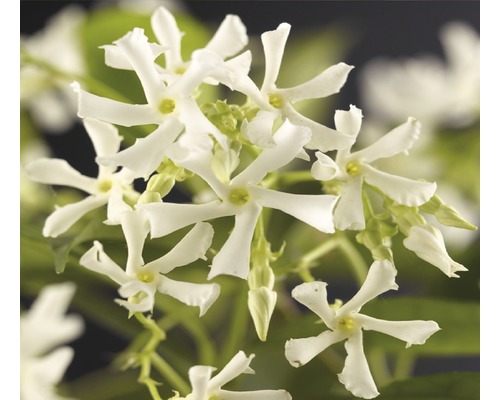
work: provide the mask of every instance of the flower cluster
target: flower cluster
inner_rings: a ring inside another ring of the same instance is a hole
[[[356,106],[334,112],[335,129],[302,115],[295,103],[332,96],[340,91],[353,67],[342,62],[329,67],[315,77],[294,87],[278,88],[277,81],[291,25],[284,23],[260,36],[266,65],[262,84],[255,83],[250,74],[252,52],[245,49],[249,41],[245,26],[237,15],[228,15],[205,47],[195,50],[186,61],[182,55],[182,35],[173,16],[165,7],[159,7],[150,18],[155,38],[148,37],[143,28],[135,28],[103,47],[106,66],[134,72],[141,84],[145,101],[139,104],[123,102],[87,91],[76,81],[71,85],[78,98],[78,114],[93,144],[99,169],[97,178],[84,176],[62,159],[41,158],[25,166],[33,181],[79,189],[89,196],[57,208],[45,221],[43,235],[54,239],[64,235],[93,210],[106,207],[105,224],[120,227],[126,244],[126,260],[122,266],[104,251],[105,245],[96,239],[78,260],[84,268],[106,276],[118,285],[118,303],[132,315],[155,312],[157,296],[167,295],[189,306],[199,307],[201,318],[218,299],[222,287],[217,279],[221,274],[248,281],[248,307],[260,339],[265,341],[278,294],[274,289],[275,272],[270,265],[284,252],[273,253],[266,237],[270,214],[274,209],[313,228],[324,240],[335,240],[337,230],[355,232],[357,241],[367,247],[374,260],[358,292],[344,305],[329,306],[325,282],[312,279],[293,288],[290,296],[318,315],[329,329],[315,337],[288,340],[284,346],[285,357],[294,368],[304,365],[330,345],[345,340],[347,355],[339,380],[355,397],[372,398],[379,394],[363,351],[363,331],[375,330],[405,341],[407,345],[422,344],[440,328],[435,321],[386,321],[359,313],[364,304],[389,290],[397,290],[396,278],[398,261],[392,250],[391,238],[399,232],[405,236],[404,246],[451,278],[468,269],[449,257],[439,228],[425,217],[433,216],[446,225],[469,229],[476,229],[436,195],[436,183],[392,174],[377,168],[377,161],[409,152],[420,135],[421,123],[411,115],[376,142],[362,149],[356,148],[362,125],[362,111]],[[220,388],[241,373],[251,372],[250,359],[241,350],[216,377],[211,377],[214,367],[197,365],[188,370],[193,392],[177,399],[247,398],[290,399],[288,392],[269,390],[237,394]],[[185,282],[167,276],[178,267],[208,261],[207,282]],[[298,164],[305,165],[303,179],[321,188],[321,192],[287,192],[281,178],[293,173]],[[153,261],[143,255],[147,241],[181,232],[187,232],[178,242]],[[243,104],[233,104],[219,98],[201,103],[198,98],[205,89],[216,87],[245,97]],[[173,189],[194,179],[191,201],[180,203],[173,200]],[[129,144],[123,142],[120,130],[129,127],[148,127],[148,133]],[[230,232],[216,230],[217,219],[234,218]],[[145,189],[137,189],[137,182],[144,183]]]

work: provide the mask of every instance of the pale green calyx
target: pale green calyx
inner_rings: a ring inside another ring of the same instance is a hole
[[[233,188],[235,189],[231,189],[229,193],[228,198],[231,203],[236,205],[241,206],[247,203],[250,199],[251,198],[249,192],[244,188]]]
[[[160,103],[159,102],[158,109],[162,114],[167,115],[171,113],[175,110],[175,105],[176,107],[175,101],[171,99],[165,98]]]

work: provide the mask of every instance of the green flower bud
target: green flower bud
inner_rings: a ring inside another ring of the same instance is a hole
[[[248,307],[258,336],[261,341],[266,341],[270,322],[277,300],[277,293],[266,287],[259,287],[261,288],[250,290],[248,293]]]
[[[419,207],[419,210],[426,213],[435,215],[435,216],[443,225],[450,226],[463,229],[472,230],[477,230],[476,226],[470,223],[463,218],[456,209],[446,204],[435,194],[428,202]]]

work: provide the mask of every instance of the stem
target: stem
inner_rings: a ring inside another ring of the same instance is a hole
[[[241,347],[244,341],[248,328],[248,321],[249,313],[247,309],[247,300],[248,296],[247,283],[245,280],[243,285],[236,290],[240,290],[234,304],[233,315],[229,329],[229,334],[221,353],[222,362],[224,363],[234,356]]]
[[[352,269],[355,277],[359,284],[362,285],[366,278],[369,268],[364,259],[357,248],[353,245],[349,239],[342,235],[337,237],[337,242],[339,247],[347,258]]]
[[[309,270],[314,266],[315,261],[334,249],[340,245],[335,237],[331,237],[331,238],[323,242],[315,248],[304,255],[298,259],[297,264],[296,271],[301,277],[305,282],[315,281]]]
[[[368,352],[367,357],[369,358],[370,362],[369,362],[372,367],[370,369],[372,373],[374,379],[378,386],[382,386],[387,384],[391,382],[392,378],[388,367],[385,352],[380,348],[375,348]]]
[[[405,379],[411,376],[416,359],[414,355],[408,352],[401,352],[398,356],[395,363],[394,371],[393,375],[394,379]]]
[[[151,354],[151,361],[153,365],[160,374],[183,396],[186,396],[191,390],[190,386],[164,359],[155,352]]]

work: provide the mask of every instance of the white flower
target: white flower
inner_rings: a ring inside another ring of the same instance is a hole
[[[203,204],[150,203],[137,206],[146,212],[151,226],[151,237],[159,237],[196,222],[227,216],[235,216],[235,225],[228,239],[214,258],[209,275],[209,279],[223,273],[246,279],[249,271],[250,246],[257,221],[263,207],[267,207],[280,210],[326,233],[334,233],[332,213],[337,197],[330,195],[309,195],[284,193],[269,189],[259,185],[268,172],[273,171],[291,162],[301,151],[310,138],[310,132],[308,128],[296,126],[286,121],[274,136],[276,147],[267,148],[239,174],[228,181],[220,179],[211,168],[212,153],[190,153],[183,159],[172,158],[179,165],[194,172],[207,182],[220,199]]]
[[[107,122],[123,126],[134,126],[150,124],[158,125],[157,130],[150,134],[147,138],[140,141],[144,145],[143,141],[154,141],[161,151],[178,139],[185,148],[211,148],[213,144],[212,136],[216,138],[218,142],[224,145],[227,138],[204,116],[193,97],[194,92],[206,77],[219,68],[224,68],[224,64],[221,58],[215,53],[209,50],[199,50],[193,53],[192,62],[182,76],[170,85],[165,84],[160,73],[156,70],[155,57],[143,29],[136,28],[114,42],[118,49],[133,67],[141,82],[147,102],[146,104],[129,104],[94,95],[81,89],[78,83],[73,84],[74,89],[79,95],[79,107],[78,116],[83,117],[91,117]],[[115,165],[120,160],[103,158],[99,162],[108,165]],[[160,165],[163,154],[153,169]]]
[[[77,100],[67,80],[44,70],[32,64],[21,64],[20,77],[20,95],[21,105],[29,110],[36,123],[49,132],[58,133],[66,131],[76,121]],[[73,4],[64,8],[50,20],[44,29],[30,36],[21,36],[21,49],[31,56],[47,63],[68,74],[79,75],[85,73],[85,64],[79,38],[80,30],[85,18],[85,11],[80,7]]]
[[[171,399],[186,400],[209,400],[213,399],[226,400],[237,400],[241,399],[250,400],[291,400],[290,394],[283,390],[261,390],[240,392],[224,390],[222,386],[244,373],[253,374],[254,372],[250,367],[251,360],[254,358],[254,353],[247,357],[243,351],[239,351],[216,376],[210,377],[216,368],[209,366],[198,365],[194,366],[189,369],[189,377],[192,388],[192,392],[185,397],[174,397]]]
[[[138,196],[132,186],[134,178],[130,171],[123,169],[117,172],[114,168],[99,166],[97,178],[88,177],[83,175],[68,164],[65,160],[53,158],[41,158],[28,163],[25,168],[28,175],[34,181],[46,184],[67,186],[81,190],[89,194],[86,198],[74,203],[59,207],[47,218],[43,230],[43,235],[47,237],[56,237],[65,232],[85,214],[95,209],[107,204],[107,224],[119,224],[119,215],[122,211],[130,208],[125,201],[134,201]],[[111,156],[119,150],[121,139],[115,127],[109,124],[93,119],[85,119],[83,123],[96,151],[98,157]]]
[[[479,97],[480,81],[479,77],[480,47],[479,35],[472,27],[460,22],[451,22],[443,27],[440,36],[446,58],[446,63],[433,56],[414,58],[397,61],[378,59],[369,63],[363,72],[363,92],[364,102],[373,117],[390,124],[406,117],[408,110],[419,119],[427,130],[431,132],[438,127],[445,126],[459,127],[469,124],[479,117]]]
[[[358,397],[367,398],[373,398],[379,394],[371,374],[364,354],[362,336],[364,330],[373,330],[390,335],[406,342],[406,347],[416,344],[422,344],[434,333],[441,329],[434,321],[388,321],[378,319],[359,313],[362,306],[379,295],[389,290],[394,290],[398,288],[395,279],[397,272],[391,262],[385,260],[374,262],[371,267],[364,283],[356,295],[349,301],[336,310],[330,307],[327,300],[326,282],[312,282],[301,284],[293,289],[291,296],[317,314],[329,329],[314,337],[288,340],[285,345],[285,356],[292,366],[299,367],[305,364],[329,346],[346,339],[345,345],[347,356],[343,370],[339,375],[339,379],[351,393]]]
[[[104,252],[102,244],[97,241],[80,259],[81,265],[93,271],[106,275],[120,285],[119,294],[128,300],[114,300],[119,304],[133,312],[141,312],[152,311],[154,304],[154,297],[157,290],[161,293],[166,294],[190,306],[199,306],[201,315],[203,315],[218,297],[221,288],[216,284],[203,284],[175,281],[163,275],[168,273],[177,267],[189,264],[199,259],[205,259],[205,254],[211,243],[213,235],[213,230],[210,224],[204,223],[197,224],[170,252],[155,260],[145,264],[142,255],[144,242],[149,231],[149,226],[141,211],[127,211],[122,214],[122,226],[127,244],[128,254],[126,269],[124,270],[117,264]]]
[[[65,315],[67,309],[76,289],[76,285],[70,282],[60,284],[52,284],[43,288],[29,310],[21,314],[20,321],[21,400],[58,400],[64,398],[57,394],[56,386],[62,379],[67,368],[73,357],[73,349],[62,345],[75,339],[81,335],[84,329],[83,320],[77,315]]]
[[[416,119],[409,117],[407,122],[397,127],[368,147],[351,153],[351,149],[338,150],[335,161],[320,152],[316,152],[317,161],[313,165],[311,172],[314,177],[319,180],[326,180],[335,179],[343,182],[340,198],[334,212],[335,226],[341,230],[349,229],[360,230],[364,229],[365,221],[363,210],[362,195],[363,182],[378,188],[397,203],[412,207],[421,205],[429,200],[436,190],[436,183],[425,182],[413,180],[383,172],[369,164],[374,161],[394,156],[401,153],[407,153],[419,136],[420,124]],[[356,138],[361,128],[362,112],[352,104],[349,111],[337,110],[335,114],[335,123],[338,130]]]
[[[304,146],[309,149],[319,149],[323,151],[345,148],[353,144],[355,138],[327,127],[301,115],[294,107],[294,103],[309,99],[323,98],[338,92],[344,84],[350,71],[354,67],[341,63],[331,66],[314,78],[302,84],[289,88],[278,88],[276,84],[284,52],[285,45],[291,28],[289,24],[281,23],[276,30],[266,32],[261,36],[265,55],[265,76],[260,90],[249,77],[242,74],[239,79],[234,82],[234,89],[246,94],[255,104],[261,108],[256,117],[242,128],[244,134],[252,142],[263,147],[273,146],[272,129],[274,123],[277,118],[288,119],[294,124],[310,128],[312,133],[311,140]]]
[[[445,247],[443,236],[440,230],[428,223],[422,226],[412,226],[407,236],[403,241],[403,245],[408,249],[412,251],[420,258],[430,263],[438,268],[449,277],[460,277],[455,272],[468,271],[463,265],[451,259]]]

